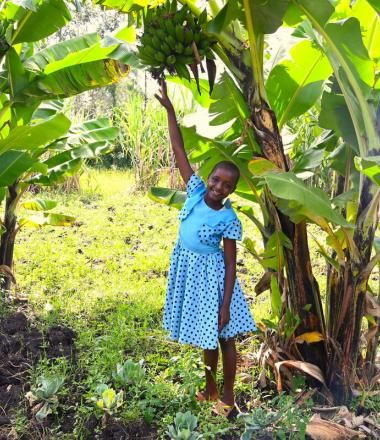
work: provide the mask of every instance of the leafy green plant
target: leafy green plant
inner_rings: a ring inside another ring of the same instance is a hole
[[[190,404],[190,403],[194,405],[196,392],[203,386],[204,378],[204,373],[203,364],[200,359],[199,354],[189,351],[191,352],[184,353],[180,356],[176,356],[170,359],[170,364],[165,373],[165,376],[169,379],[173,380],[178,383],[179,393],[184,403]]]
[[[185,412],[187,413],[178,412],[175,417],[174,421],[174,425],[170,425],[166,433],[171,440],[198,440],[202,439],[202,435],[196,432],[197,424],[198,424],[197,419],[190,411]]]
[[[122,387],[127,387],[133,385],[140,386],[145,379],[145,372],[141,365],[132,361],[133,360],[129,359],[123,364],[118,363],[116,368],[116,372],[112,372],[112,376],[115,382],[115,385]]]
[[[274,408],[259,407],[255,408],[250,414],[242,414],[238,416],[243,419],[245,426],[245,430],[241,438],[243,440],[248,440],[260,438],[263,433],[273,435],[275,439],[283,440],[288,439],[301,440],[305,440],[306,427],[311,415],[306,404],[306,408],[299,407],[295,402],[292,396],[281,395],[274,398],[271,403]]]
[[[58,404],[58,398],[56,394],[64,383],[64,378],[60,376],[43,375],[38,377],[37,386],[32,387],[31,391],[26,393],[26,397],[35,414],[36,419],[41,422],[50,414],[54,411]]]
[[[241,438],[243,440],[249,440],[254,439],[261,435],[267,428],[275,423],[281,416],[277,413],[272,411],[268,411],[268,409],[259,407],[255,409],[249,414],[240,414],[239,417],[244,421],[245,425],[245,430]]]
[[[104,384],[100,384],[95,390],[96,394],[99,398],[93,398],[96,402],[96,406],[106,413],[106,414],[111,415],[115,414],[124,403],[124,394],[123,390],[119,390],[118,392]]]

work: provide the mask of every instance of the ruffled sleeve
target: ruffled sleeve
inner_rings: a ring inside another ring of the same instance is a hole
[[[196,174],[194,172],[190,178],[187,183],[187,185],[186,189],[188,197],[192,197],[197,193],[205,190],[205,185],[201,178]]]
[[[199,202],[206,191],[206,187],[204,183],[199,176],[194,173],[190,178],[187,183],[187,189],[186,187],[187,194],[187,198],[184,205],[181,210],[178,216],[179,220],[184,220],[188,216],[195,205]]]
[[[228,223],[226,227],[222,233],[222,237],[224,238],[237,240],[241,240],[242,236],[242,226],[240,220],[236,217],[234,220],[229,223]]]

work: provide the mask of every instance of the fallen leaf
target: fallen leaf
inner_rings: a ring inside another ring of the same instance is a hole
[[[282,383],[280,371],[281,366],[285,366],[289,368],[294,368],[302,371],[318,380],[326,387],[326,384],[324,379],[323,374],[319,367],[313,364],[306,362],[300,361],[296,361],[287,360],[275,363],[275,367],[277,372],[277,388],[280,393],[282,390]]]
[[[308,424],[306,429],[306,433],[310,436],[312,440],[345,440],[366,438],[366,436],[358,431],[353,430],[330,421],[322,420],[319,415],[314,415]]]

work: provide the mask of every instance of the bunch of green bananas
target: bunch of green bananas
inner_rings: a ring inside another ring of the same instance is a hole
[[[187,67],[188,64],[199,86],[198,64],[203,71],[202,61],[205,57],[208,68],[209,62],[214,59],[211,49],[215,42],[204,33],[203,29],[207,21],[207,10],[203,11],[198,17],[194,16],[186,4],[177,11],[177,0],[167,0],[164,4],[154,9],[148,9],[144,19],[144,32],[140,38],[140,44],[138,48],[138,53],[141,63],[148,65],[153,77],[158,79],[164,77],[165,70],[170,74],[176,74],[180,77],[190,80],[190,73]]]

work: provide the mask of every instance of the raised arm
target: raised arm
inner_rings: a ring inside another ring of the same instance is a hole
[[[177,123],[175,111],[173,106],[167,94],[166,82],[164,80],[160,80],[160,95],[155,94],[156,98],[167,111],[170,141],[175,158],[177,166],[183,179],[186,184],[194,172],[190,164],[184,148],[183,138]]]

